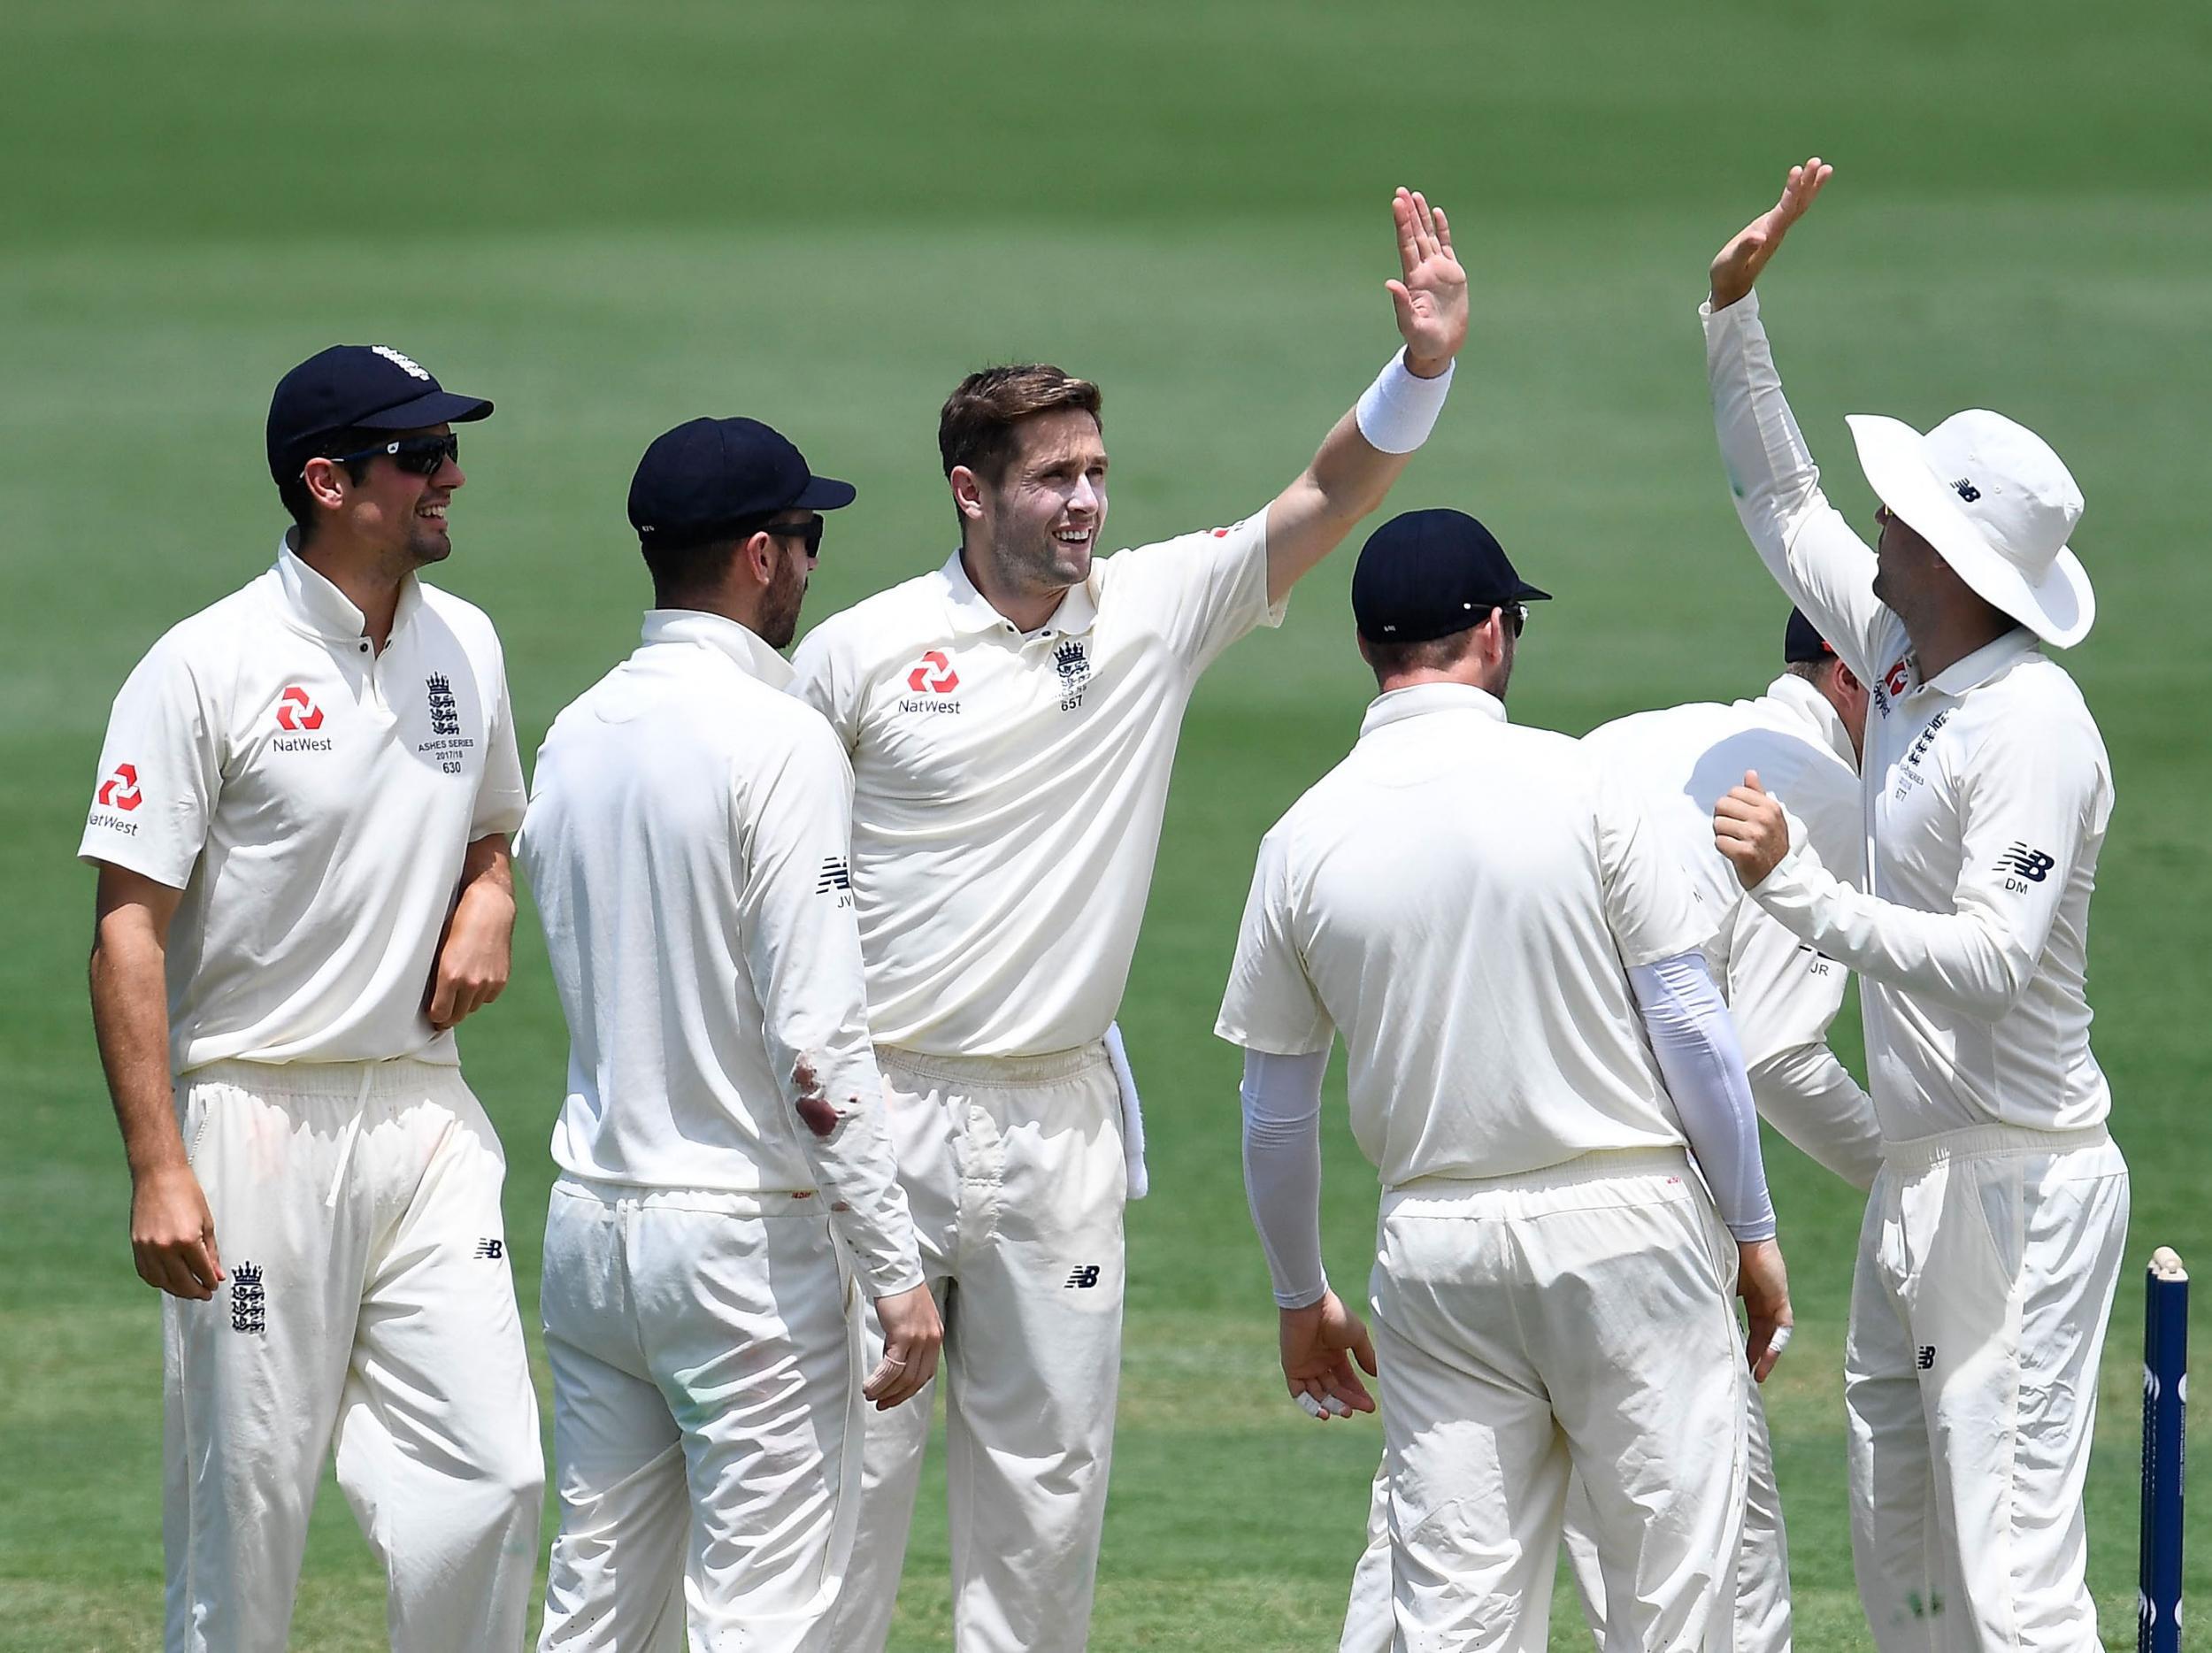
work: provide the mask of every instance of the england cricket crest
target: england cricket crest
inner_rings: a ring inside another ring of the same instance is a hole
[[[1061,686],[1060,709],[1064,711],[1073,711],[1081,708],[1092,670],[1081,639],[1071,638],[1056,649],[1054,658]]]

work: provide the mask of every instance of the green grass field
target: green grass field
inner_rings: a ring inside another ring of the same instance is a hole
[[[0,1649],[54,1652],[157,1646],[160,1596],[158,1310],[129,1266],[123,1166],[95,1060],[81,981],[93,880],[71,861],[111,694],[160,630],[265,567],[282,519],[259,456],[267,392],[285,367],[334,339],[391,342],[501,410],[471,433],[446,579],[502,627],[527,750],[557,708],[629,646],[647,589],[621,511],[628,471],[654,433],[702,411],[766,416],[863,494],[833,525],[810,611],[817,617],[941,559],[953,540],[933,443],[939,400],[980,361],[1045,357],[1104,382],[1118,544],[1240,516],[1286,482],[1390,350],[1388,192],[1411,183],[1448,205],[1475,291],[1475,326],[1448,417],[1394,502],[1471,508],[1548,590],[1514,683],[1517,718],[1575,732],[1630,708],[1749,691],[1770,676],[1784,610],[1737,531],[1711,446],[1694,311],[1707,257],[1816,148],[1841,173],[1767,283],[1767,312],[1799,411],[1847,510],[1870,512],[1840,416],[1876,409],[1927,424],[1963,404],[1997,405],[2047,434],[2083,481],[2101,626],[2069,659],[2104,728],[2122,793],[2098,894],[2092,993],[2136,1204],[2091,1480],[2092,1575],[2109,1641],[2131,1634],[2141,1261],[2157,1242],[2212,1263],[2205,1103],[2208,857],[2202,499],[2212,324],[2211,24],[2200,10],[1877,1],[1806,21],[1735,1],[1691,11],[1600,0],[1515,10],[1437,4],[1013,5],[394,3],[374,8],[21,0],[0,12],[0,143],[10,160],[0,264],[0,693],[6,928],[0,985],[12,1148],[0,1170]],[[1239,1188],[1233,1053],[1209,1034],[1258,835],[1349,743],[1368,691],[1350,651],[1342,553],[1300,589],[1286,629],[1239,645],[1194,704],[1124,1023],[1149,1107],[1155,1196],[1131,1211],[1128,1355],[1094,1646],[1239,1652],[1332,1647],[1379,1436],[1371,1423],[1316,1429],[1281,1397],[1264,1276]],[[1856,1213],[1847,1191],[1778,1145],[1770,1158],[1801,1332],[1770,1388],[1805,1649],[1866,1646],[1848,1561],[1839,1366]],[[518,1283],[530,1319],[564,1034],[534,927],[526,920],[513,990],[465,1033],[469,1074],[505,1134]],[[294,1645],[346,1650],[383,1646],[381,1584],[340,1499],[318,1507]],[[1329,1144],[1328,1249],[1340,1285],[1361,1281],[1374,1190],[1336,1109]],[[949,1649],[942,1509],[928,1492],[895,1645]],[[2212,1588],[2212,1526],[2197,1520],[2192,1586]]]

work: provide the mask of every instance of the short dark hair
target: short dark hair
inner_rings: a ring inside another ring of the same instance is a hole
[[[1476,627],[1468,627],[1431,639],[1411,642],[1379,642],[1362,634],[1365,654],[1379,680],[1386,677],[1425,670],[1444,671],[1456,665],[1465,656],[1471,645]]]
[[[995,485],[1002,480],[1007,464],[1017,450],[1016,427],[1023,421],[1045,413],[1071,409],[1089,413],[1102,431],[1102,396],[1097,386],[1047,363],[993,366],[966,376],[946,401],[941,413],[939,443],[946,475],[963,465]]]
[[[691,600],[718,587],[724,579],[740,547],[757,530],[749,529],[743,533],[678,543],[641,543],[641,551],[652,580],[657,607],[693,607]]]
[[[1829,654],[1819,660],[1786,661],[1784,667],[1785,673],[1797,677],[1817,685],[1837,657]]]
[[[303,548],[311,538],[317,518],[317,508],[302,474],[305,464],[313,458],[357,452],[390,440],[389,434],[350,427],[319,435],[299,455],[298,468],[277,485],[280,500],[298,530],[298,544]],[[372,459],[360,459],[346,464],[349,479],[358,484]]]

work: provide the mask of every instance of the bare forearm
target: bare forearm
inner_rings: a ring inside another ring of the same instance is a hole
[[[89,971],[94,1021],[101,1057],[133,1177],[184,1163],[185,1153],[175,1117],[170,1070],[164,948],[151,934],[137,933],[124,919],[112,915],[100,922]]]

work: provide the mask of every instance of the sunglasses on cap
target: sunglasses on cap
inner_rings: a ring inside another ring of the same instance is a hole
[[[428,434],[406,437],[345,455],[328,456],[334,463],[349,464],[387,456],[400,471],[426,478],[434,474],[449,458],[457,464],[459,443],[458,434],[449,434],[442,435]]]

